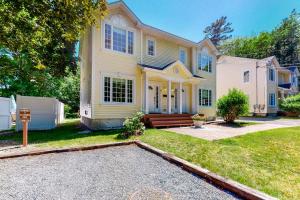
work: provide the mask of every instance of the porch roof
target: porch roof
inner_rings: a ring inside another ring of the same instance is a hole
[[[143,68],[147,68],[151,69],[158,70],[162,71],[166,69],[177,62],[181,62],[179,61],[174,61],[162,67],[154,66],[143,64],[137,64]],[[205,79],[206,78],[197,75],[191,74],[193,73],[189,72],[192,76],[192,77],[201,79]]]

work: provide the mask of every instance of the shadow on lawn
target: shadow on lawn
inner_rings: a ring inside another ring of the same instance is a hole
[[[104,131],[106,130],[86,133],[81,133],[79,132],[83,130],[80,124],[79,120],[72,120],[74,121],[64,123],[60,125],[56,128],[52,130],[40,131],[30,131],[28,134],[28,140],[29,144],[36,144],[57,141],[57,142],[65,140],[71,140],[80,138],[84,138],[97,136],[101,136],[110,138],[113,140],[126,140],[119,134],[122,130],[110,130]],[[10,133],[2,135],[0,135],[0,148],[1,146],[1,141],[7,141],[12,141],[12,144],[21,144],[22,142],[22,132],[10,132]],[[7,142],[6,142],[6,146],[7,146]]]

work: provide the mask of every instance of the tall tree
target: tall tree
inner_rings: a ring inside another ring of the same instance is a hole
[[[0,0],[0,45],[10,51],[11,55],[15,57],[25,54],[31,60],[35,67],[42,69],[46,67],[50,69],[50,73],[56,75],[64,74],[65,68],[69,67],[74,68],[76,65],[75,48],[75,44],[81,34],[88,25],[95,24],[99,16],[103,16],[107,13],[106,0],[13,0]]]
[[[274,48],[272,53],[275,55],[280,63],[286,65],[298,63],[300,62],[300,55],[299,57],[300,50],[300,14],[295,11],[297,10],[293,10],[289,16],[289,17],[283,20],[280,25],[272,32],[274,40]]]
[[[204,31],[205,35],[205,38],[209,38],[216,46],[219,46],[221,42],[222,42],[232,37],[231,33],[235,30],[231,27],[233,23],[227,22],[227,18],[226,16],[222,16],[222,17],[218,19],[209,26],[206,27]]]
[[[259,59],[275,55],[280,63],[284,66],[294,65],[295,64],[300,63],[300,20],[299,18],[300,14],[293,10],[287,18],[282,21],[280,25],[270,32],[263,32],[257,35],[252,37],[242,37],[227,41],[220,46],[220,49],[223,54],[242,57],[254,58]]]

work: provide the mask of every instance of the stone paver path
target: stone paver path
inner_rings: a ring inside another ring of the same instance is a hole
[[[300,120],[284,119],[263,119],[249,118],[241,120],[247,122],[256,122],[261,124],[247,126],[245,127],[228,127],[223,125],[213,124],[208,124],[204,126],[204,128],[185,127],[171,128],[165,129],[163,130],[175,132],[181,134],[188,135],[199,138],[212,141],[212,140],[216,140],[228,138],[255,132],[260,131],[268,130],[278,128],[283,128],[287,127],[300,126]]]

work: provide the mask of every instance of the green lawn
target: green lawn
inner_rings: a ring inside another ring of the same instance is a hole
[[[239,137],[211,142],[188,136],[155,129],[148,129],[144,135],[138,138],[131,139],[139,139],[144,142],[208,169],[218,174],[232,179],[272,195],[281,199],[300,199],[300,127],[278,129],[254,133]],[[34,132],[29,133],[29,143],[35,143],[36,146],[43,147],[60,147],[86,145],[122,141],[126,141],[118,136],[119,131],[101,131],[88,134],[78,134],[77,124],[79,120],[70,120],[54,131]],[[9,140],[21,141],[21,133],[17,133],[9,136],[0,136],[0,140]]]
[[[115,142],[126,141],[118,136],[119,131],[113,130],[115,131],[102,131],[94,132],[86,134],[81,134],[77,132],[81,131],[78,129],[79,121],[77,118],[72,120],[67,120],[61,125],[57,128],[53,130],[45,131],[35,131],[29,132],[28,141],[29,144],[34,144],[34,145],[42,148],[45,147],[59,147],[76,146],[89,145],[103,143]],[[12,140],[17,141],[21,143],[22,141],[22,134],[20,131],[19,133],[15,133],[11,135],[1,136],[0,134],[0,140]]]

